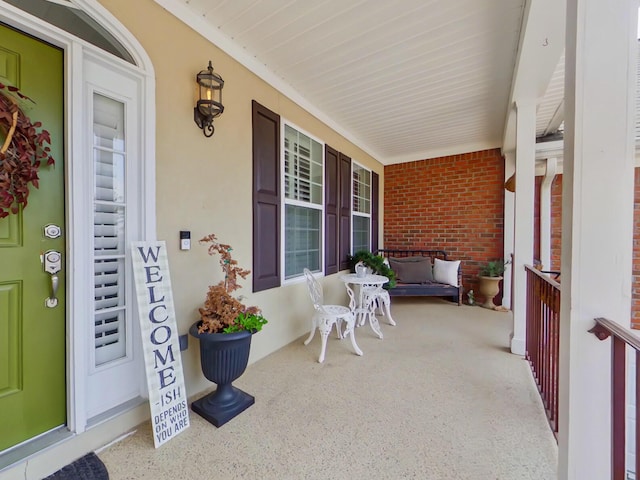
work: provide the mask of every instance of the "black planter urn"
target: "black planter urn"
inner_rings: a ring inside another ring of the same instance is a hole
[[[210,381],[218,385],[215,391],[195,401],[191,405],[192,410],[217,427],[221,426],[254,404],[255,398],[231,384],[244,373],[248,363],[252,335],[252,331],[243,331],[232,333],[198,333],[198,321],[190,327],[189,333],[200,340],[200,350],[201,366],[204,376]]]

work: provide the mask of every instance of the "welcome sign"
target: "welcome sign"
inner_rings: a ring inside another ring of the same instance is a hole
[[[134,276],[144,354],[152,422],[154,444],[157,448],[189,426],[188,406],[184,382],[179,342],[179,336],[176,325],[174,307],[165,242],[133,242],[131,245]]]

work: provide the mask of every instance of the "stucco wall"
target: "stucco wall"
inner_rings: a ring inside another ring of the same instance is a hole
[[[156,77],[157,139],[157,237],[167,242],[178,326],[183,334],[197,318],[197,308],[202,304],[207,286],[222,279],[217,257],[209,257],[197,240],[212,232],[223,242],[232,245],[235,257],[244,268],[252,268],[252,166],[251,103],[254,99],[304,130],[380,174],[383,192],[383,170],[381,164],[322,123],[167,12],[151,0],[101,0],[102,4],[116,16],[141,43],[153,62]],[[253,337],[251,362],[263,357],[308,332],[312,309],[305,284],[299,283],[252,294],[249,276],[238,293],[246,297],[245,304],[260,306],[270,322],[262,332]],[[197,93],[195,74],[206,67],[209,60],[225,82],[223,93],[224,113],[214,122],[215,135],[206,139],[193,121],[193,110]],[[201,374],[196,340],[191,338],[189,348],[183,355],[186,385],[190,396],[212,386]],[[328,301],[342,301],[345,296],[343,284],[334,275],[323,280]],[[192,234],[192,250],[179,251],[179,230],[190,230]],[[310,345],[310,357],[300,361],[312,361],[317,354],[316,347]]]

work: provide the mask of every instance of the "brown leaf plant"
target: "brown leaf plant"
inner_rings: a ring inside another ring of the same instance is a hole
[[[10,212],[15,214],[22,208],[27,207],[29,192],[29,182],[37,189],[39,185],[38,170],[44,160],[48,166],[55,164],[50,152],[50,135],[48,131],[41,128],[42,124],[38,122],[32,123],[20,106],[20,102],[28,101],[33,102],[30,98],[20,92],[18,88],[0,83],[0,159],[0,219],[8,216]]]
[[[240,267],[231,255],[232,249],[230,245],[219,243],[215,234],[210,234],[201,239],[199,243],[209,243],[208,254],[212,256],[218,254],[220,257],[219,262],[224,274],[224,280],[215,285],[209,287],[203,307],[199,309],[201,321],[198,327],[198,333],[230,333],[244,330],[259,331],[267,321],[261,314],[260,309],[254,306],[247,307],[231,294],[241,287],[238,282],[238,276],[245,280],[250,271]]]

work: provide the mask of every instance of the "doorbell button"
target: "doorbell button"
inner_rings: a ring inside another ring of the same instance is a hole
[[[191,232],[189,231],[181,231],[179,232],[180,238],[180,249],[183,250],[190,250],[191,244],[190,240],[191,236]]]

